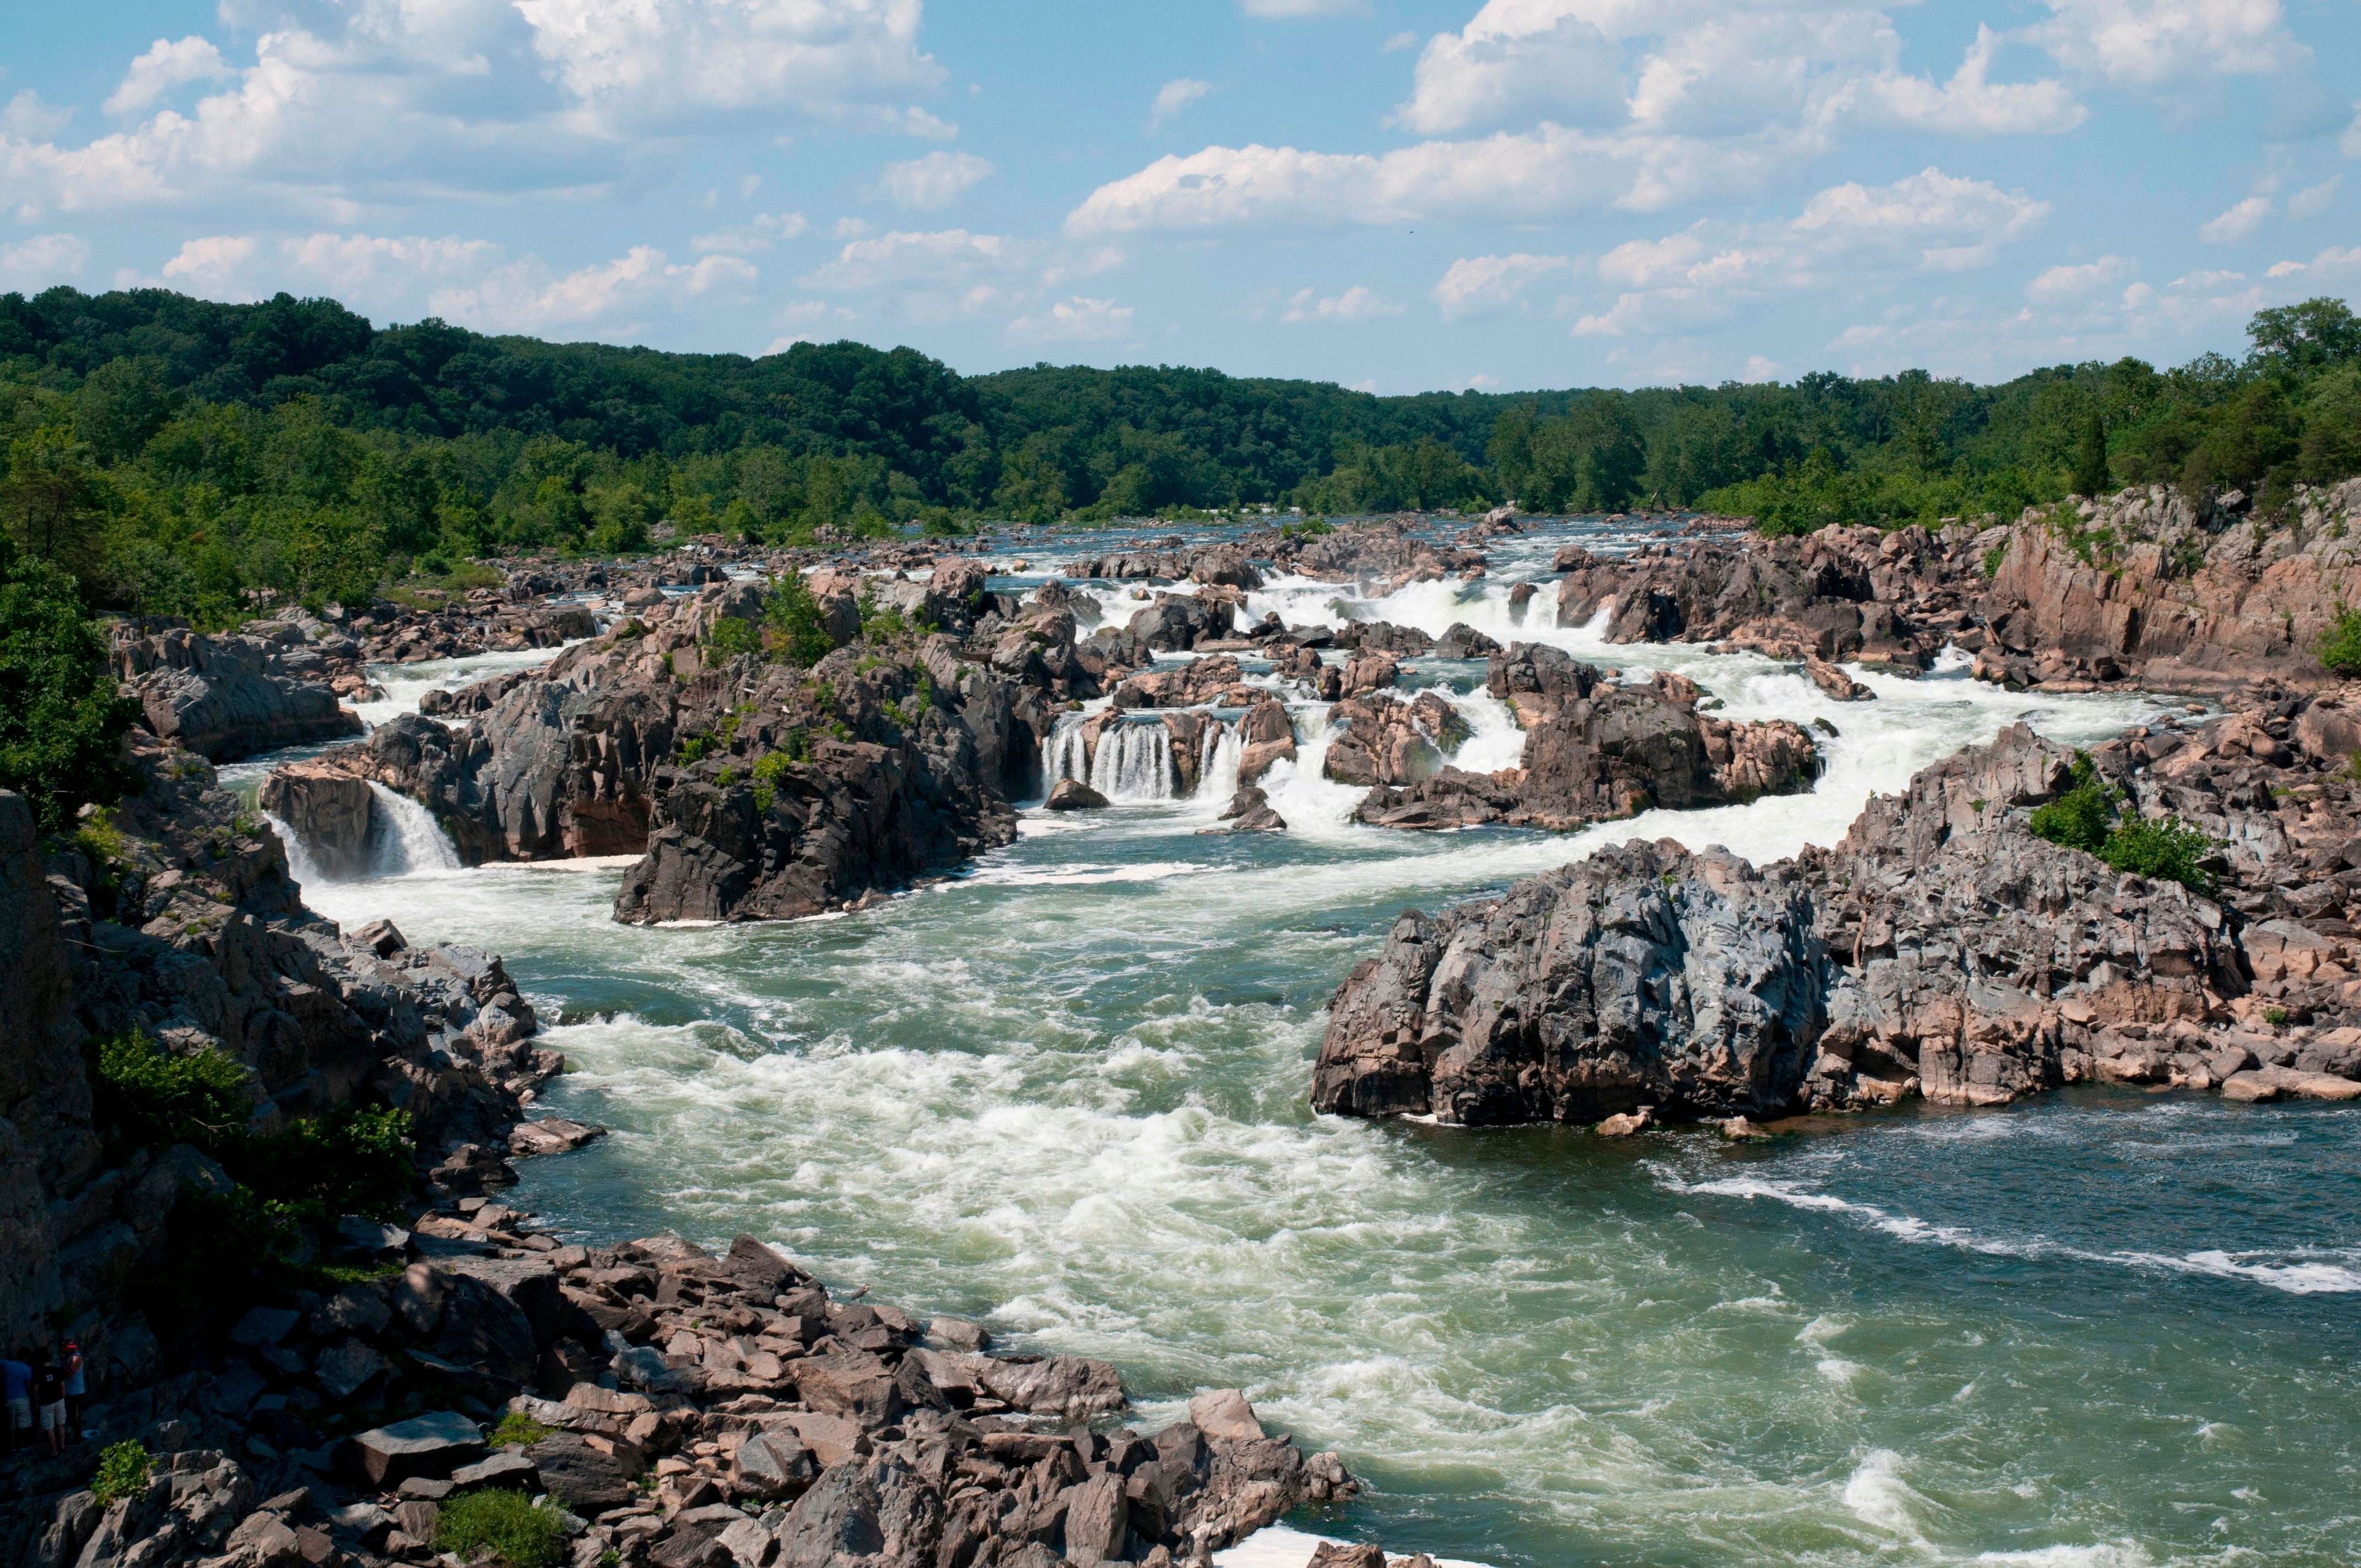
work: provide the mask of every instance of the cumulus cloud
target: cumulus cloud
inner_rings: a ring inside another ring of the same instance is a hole
[[[1182,77],[1167,82],[1159,91],[1152,104],[1147,128],[1152,133],[1167,121],[1210,93],[1212,84],[1202,80]]]
[[[2284,29],[2279,0],[2046,0],[2054,16],[2026,32],[2063,65],[2114,85],[2152,89],[2180,79],[2210,75],[2260,74],[2280,70],[2303,53]]]
[[[174,41],[159,38],[132,62],[115,91],[102,106],[109,115],[123,115],[143,112],[179,87],[191,82],[225,79],[234,72],[211,40],[193,35]]]
[[[34,89],[25,89],[16,93],[0,111],[0,147],[7,140],[17,138],[36,139],[54,136],[71,123],[72,110],[47,104]]]
[[[2049,80],[2018,83],[1994,83],[1990,79],[1991,67],[2003,41],[2000,36],[1980,23],[1977,36],[1954,75],[1939,87],[1929,80],[1885,70],[1858,83],[1849,102],[1862,120],[1938,132],[1980,135],[2062,133],[2082,124],[2088,113],[2064,83]]]
[[[429,300],[434,314],[489,331],[530,333],[596,323],[623,326],[614,317],[654,302],[674,304],[723,289],[750,287],[757,279],[756,268],[738,257],[714,255],[687,265],[671,265],[661,249],[641,245],[617,258],[559,275],[533,258],[508,264],[472,282],[435,291]]]
[[[500,262],[502,248],[491,242],[457,237],[388,236],[324,232],[281,240],[280,250],[287,265],[322,281],[333,291],[345,295],[375,293],[390,282],[406,289],[423,280],[478,274]]]
[[[2290,216],[2299,220],[2307,220],[2320,215],[2328,210],[2341,187],[2342,176],[2338,175],[2318,184],[2301,191],[2288,200],[2287,208]]]
[[[533,49],[588,116],[604,128],[686,121],[718,112],[752,112],[772,116],[788,105],[808,115],[885,130],[925,130],[901,99],[939,87],[945,72],[917,47],[920,0],[677,0],[661,7],[645,0],[515,0],[514,9],[531,27]]]
[[[2136,271],[2136,263],[2121,256],[2108,255],[2088,263],[2075,265],[2062,264],[2047,269],[2026,285],[2026,295],[2038,302],[2052,303],[2083,298],[2110,289]]]
[[[832,292],[891,290],[903,309],[931,316],[978,311],[1004,302],[1004,291],[1026,262],[1025,249],[1004,236],[956,228],[939,231],[897,231],[853,240],[844,245],[837,257],[799,280],[803,287]]]
[[[1052,343],[1102,342],[1128,336],[1132,331],[1133,309],[1105,299],[1072,296],[1053,303],[1048,310],[1017,317],[1009,323],[1005,335],[1013,342]]]
[[[692,250],[699,254],[718,252],[753,253],[769,249],[774,244],[797,238],[809,228],[805,216],[799,213],[758,214],[746,224],[695,236],[690,243]]]
[[[259,247],[252,236],[214,236],[186,240],[174,257],[163,265],[163,277],[195,291],[216,296],[247,292],[238,287],[238,279]]]
[[[2323,250],[2309,261],[2288,260],[2275,264],[2268,269],[2268,277],[2273,280],[2302,279],[2312,285],[2328,280],[2361,276],[2361,246],[2348,247],[2332,247]]]
[[[1354,285],[1334,297],[1316,297],[1316,291],[1308,288],[1299,291],[1291,299],[1282,319],[1288,323],[1323,322],[1352,323],[1400,314],[1403,308],[1400,303],[1387,300],[1363,285]]]
[[[1454,320],[1510,307],[1521,302],[1525,290],[1537,280],[1568,268],[1566,257],[1520,253],[1466,258],[1455,259],[1433,291],[1444,317]]]
[[[2257,194],[2242,200],[2202,225],[2199,236],[2209,243],[2233,243],[2246,238],[2253,234],[2270,212],[2271,203],[2268,196]]]
[[[35,236],[0,247],[0,287],[30,293],[70,280],[80,274],[89,257],[89,247],[82,238],[70,234],[58,233]]]
[[[1741,225],[1703,221],[1680,233],[1618,245],[1596,264],[1600,280],[1620,292],[1610,308],[1577,318],[1575,334],[1609,336],[1685,331],[1728,318],[1741,306],[1777,293],[1867,289],[1911,273],[1948,272],[1985,264],[2003,245],[2039,225],[2050,210],[2047,203],[1931,168],[1882,187],[1851,182],[1822,190],[1785,224]]]
[[[994,166],[983,158],[969,153],[939,150],[911,160],[888,164],[881,173],[875,188],[879,195],[905,210],[936,210],[951,204],[972,188],[994,172]]]

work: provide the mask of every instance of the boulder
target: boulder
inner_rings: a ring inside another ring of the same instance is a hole
[[[350,1440],[361,1473],[372,1486],[390,1491],[409,1476],[448,1478],[454,1470],[484,1455],[485,1439],[478,1425],[456,1411],[440,1411],[366,1431]]]
[[[638,1497],[632,1483],[640,1468],[628,1448],[594,1435],[561,1431],[527,1446],[522,1453],[537,1469],[543,1486],[574,1511],[587,1518],[630,1503]]]
[[[1110,806],[1107,797],[1079,779],[1060,779],[1052,788],[1045,804],[1045,809],[1056,812],[1103,808]]]

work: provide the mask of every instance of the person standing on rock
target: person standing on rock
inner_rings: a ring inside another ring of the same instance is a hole
[[[64,1340],[61,1367],[70,1435],[76,1441],[80,1440],[86,1389],[86,1363],[75,1338],[69,1336]]]
[[[62,1454],[66,1446],[66,1402],[63,1374],[51,1361],[47,1349],[36,1351],[31,1380],[31,1402],[35,1407],[39,1431],[53,1457]]]
[[[5,1440],[0,1440],[0,1452],[13,1451],[18,1444],[20,1432],[26,1434],[23,1441],[29,1441],[33,1423],[31,1398],[32,1367],[26,1363],[0,1357],[0,1399],[5,1399],[6,1409],[6,1426]]]

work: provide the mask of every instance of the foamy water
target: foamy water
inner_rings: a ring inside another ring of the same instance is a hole
[[[1812,794],[1707,813],[1661,813],[1576,834],[1393,834],[1349,823],[1357,791],[1320,778],[1326,711],[1297,699],[1302,756],[1264,780],[1290,833],[1204,837],[1227,788],[1060,817],[1028,811],[1018,841],[954,880],[846,917],[769,927],[622,927],[608,918],[621,865],[428,870],[305,890],[337,919],[390,916],[415,940],[467,939],[502,951],[573,1066],[550,1100],[616,1130],[581,1154],[529,1165],[520,1200],[588,1238],[671,1229],[712,1243],[749,1229],[884,1300],[981,1317],[1011,1344],[1114,1359],[1155,1425],[1203,1387],[1244,1386],[1270,1426],[1338,1450],[1373,1490],[1348,1508],[1225,1554],[1232,1568],[1296,1568],[1320,1535],[1488,1564],[1992,1563],[2107,1568],[2170,1563],[2347,1562],[2361,1552],[2345,1479],[2355,1466],[2361,1159],[2339,1109],[2085,1091],[2001,1113],[1867,1116],[1831,1135],[1742,1147],[1681,1134],[1616,1143],[1558,1128],[1467,1131],[1312,1117],[1304,1099],[1329,992],[1406,905],[1434,909],[1631,836],[1672,836],[1768,858],[1839,837],[1868,795],[2021,717],[2060,739],[2094,740],[2157,709],[2140,697],[2028,698],[1943,674],[1916,682],[1865,675],[1879,701],[1839,705],[1773,662],[1675,648],[1600,648],[1587,630],[1514,629],[1631,670],[1679,669],[1742,717],[1829,718],[1828,771]],[[1375,605],[1327,586],[1272,585],[1299,623],[1329,601],[1435,632],[1460,620],[1503,638],[1509,569],[1487,586],[1423,585]],[[1520,737],[1473,667],[1410,659],[1474,728],[1462,765],[1513,762]]]

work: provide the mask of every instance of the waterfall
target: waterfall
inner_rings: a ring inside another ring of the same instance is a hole
[[[1214,721],[1208,726],[1201,756],[1197,797],[1226,803],[1236,792],[1242,751],[1241,725]]]
[[[462,863],[454,844],[423,805],[372,781],[369,785],[375,803],[371,824],[373,875],[398,876],[420,872],[458,870]]]
[[[262,810],[260,814],[282,843],[286,856],[290,876],[300,884],[313,886],[327,882],[291,826],[273,814]]]
[[[1092,786],[1111,800],[1166,800],[1173,797],[1174,788],[1170,731],[1161,721],[1139,724],[1119,721],[1106,726],[1101,733],[1089,780]]]
[[[1085,721],[1082,716],[1070,714],[1058,718],[1049,736],[1044,741],[1042,768],[1045,792],[1060,781],[1069,778],[1087,782],[1090,774],[1090,760],[1082,731]]]

